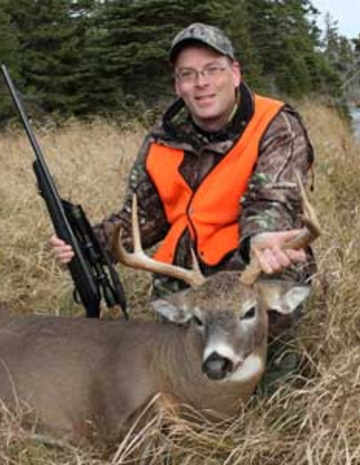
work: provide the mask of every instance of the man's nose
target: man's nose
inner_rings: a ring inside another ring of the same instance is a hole
[[[195,83],[199,86],[207,85],[209,81],[209,80],[204,70],[199,70],[201,71],[197,71]]]

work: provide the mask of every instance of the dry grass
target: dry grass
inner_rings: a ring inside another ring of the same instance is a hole
[[[48,240],[52,231],[43,201],[38,194],[31,165],[34,157],[28,142],[21,132],[12,132],[0,138],[1,169],[0,176],[0,275],[2,279],[0,290],[0,300],[7,300],[13,308],[26,312],[35,310],[39,313],[74,313],[82,311],[73,304],[71,283],[67,272],[60,270],[51,259],[48,252]],[[120,207],[126,186],[126,178],[144,133],[142,129],[134,127],[128,130],[120,130],[118,127],[100,123],[85,126],[73,123],[61,131],[41,131],[38,135],[39,142],[48,162],[50,170],[55,178],[59,192],[63,198],[82,204],[91,222],[95,223]],[[139,278],[144,284],[149,281]],[[131,296],[136,299],[138,294]]]
[[[323,235],[315,246],[319,269],[298,336],[298,345],[304,359],[304,370],[269,398],[254,398],[241,416],[220,425],[211,425],[203,421],[187,421],[168,418],[165,413],[158,417],[138,436],[131,435],[114,451],[56,448],[33,443],[21,426],[21,419],[3,410],[0,426],[0,464],[85,464],[89,465],[133,463],[134,457],[142,457],[139,463],[177,465],[233,465],[237,464],[256,465],[351,465],[360,463],[359,423],[360,419],[360,352],[359,348],[360,312],[360,288],[357,284],[360,273],[360,219],[358,201],[360,197],[360,149],[355,143],[346,124],[332,110],[305,101],[300,107],[316,149],[315,191],[311,196],[324,229]],[[79,310],[72,302],[72,288],[68,275],[54,264],[47,250],[47,242],[51,229],[42,201],[37,194],[30,165],[33,156],[23,134],[10,133],[0,136],[0,300],[7,300],[17,312],[60,313],[78,314]],[[143,136],[141,127],[124,130],[100,122],[89,126],[73,124],[61,131],[42,131],[38,137],[63,196],[83,205],[93,223],[117,209],[124,193],[126,175]],[[147,298],[149,278],[141,273],[129,273],[120,269],[132,306],[139,311]]]

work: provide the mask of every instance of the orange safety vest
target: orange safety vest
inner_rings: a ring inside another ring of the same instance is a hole
[[[163,262],[172,263],[178,242],[187,227],[192,239],[196,245],[197,253],[205,263],[211,266],[217,265],[226,254],[238,248],[240,234],[238,220],[241,209],[240,200],[247,188],[248,182],[258,158],[259,143],[269,124],[284,105],[282,102],[255,95],[255,108],[253,116],[239,140],[225,156],[203,180],[194,192],[178,170],[184,158],[184,150],[172,148],[152,142],[146,161],[146,169],[156,187],[161,198],[170,229],[154,258]]]

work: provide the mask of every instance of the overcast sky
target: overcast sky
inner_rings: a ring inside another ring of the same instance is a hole
[[[331,15],[332,19],[338,21],[338,30],[340,34],[345,36],[350,39],[359,37],[360,31],[360,0],[311,0],[311,3],[320,11],[321,15],[319,15],[319,26],[323,31],[324,17],[327,12]]]

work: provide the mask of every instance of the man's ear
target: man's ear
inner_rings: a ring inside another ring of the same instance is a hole
[[[175,76],[174,80],[175,78],[174,86],[174,90],[177,97],[181,98],[181,92],[179,86],[178,81]]]
[[[282,314],[290,314],[294,312],[308,296],[312,287],[308,285],[299,285],[299,284],[287,281],[275,280],[265,280],[258,283],[257,288],[259,294],[259,298],[264,306],[269,310],[274,310]]]
[[[183,324],[191,319],[191,313],[187,311],[187,307],[181,307],[177,306],[170,302],[164,299],[157,299],[153,301],[152,300],[151,304],[155,311],[162,316],[173,323],[179,324]]]
[[[232,67],[234,84],[236,88],[240,85],[242,78],[240,64],[236,61],[235,60],[232,64]]]

